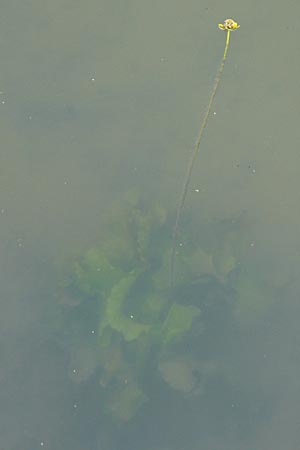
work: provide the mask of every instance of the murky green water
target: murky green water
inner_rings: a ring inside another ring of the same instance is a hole
[[[296,450],[299,440],[299,282],[300,244],[298,120],[298,3],[258,2],[153,2],[93,0],[35,1],[3,0],[0,21],[0,123],[1,137],[0,170],[0,335],[0,399],[0,449],[111,450]],[[175,284],[171,290],[169,282],[169,260],[175,212],[192,146],[196,137],[224,49],[224,34],[217,29],[217,23],[232,15],[242,26],[233,33],[225,68],[194,171],[179,230]]]

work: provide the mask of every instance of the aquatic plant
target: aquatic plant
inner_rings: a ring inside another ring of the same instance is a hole
[[[220,67],[216,77],[215,81],[204,117],[200,127],[198,136],[195,144],[188,164],[187,171],[182,190],[178,203],[175,221],[172,238],[172,246],[170,258],[170,281],[172,287],[174,280],[174,262],[177,240],[178,229],[182,212],[188,189],[194,165],[199,152],[202,137],[208,121],[214,99],[216,95],[223,71],[227,56],[230,40],[231,31],[238,29],[240,25],[232,19],[226,19],[223,23],[218,25],[219,29],[226,31],[226,40],[225,47]]]
[[[180,390],[198,395],[203,391],[203,385],[198,383],[198,378],[205,379],[212,372],[206,368],[211,367],[209,362],[200,362],[191,349],[182,360],[180,349],[187,345],[192,349],[191,342],[199,340],[205,346],[206,339],[213,340],[210,335],[213,322],[220,312],[224,317],[224,308],[229,311],[233,306],[227,300],[232,274],[237,270],[243,248],[245,227],[243,218],[215,220],[201,228],[202,234],[199,245],[195,247],[194,230],[190,229],[178,254],[176,285],[169,289],[169,268],[170,242],[166,210],[160,205],[142,201],[137,194],[131,193],[115,203],[107,217],[106,224],[95,244],[80,258],[73,263],[65,289],[82,297],[81,308],[91,303],[98,316],[98,342],[95,354],[96,361],[90,364],[99,374],[99,385],[104,391],[103,407],[107,413],[122,421],[130,420],[147,401],[148,395],[142,382],[150,367],[154,377],[161,378],[173,389]],[[175,367],[180,367],[180,378],[173,377],[170,372]],[[199,374],[195,380],[191,372]]]

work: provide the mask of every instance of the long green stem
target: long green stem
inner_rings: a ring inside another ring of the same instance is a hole
[[[174,281],[174,271],[175,255],[177,242],[178,230],[181,216],[189,185],[190,183],[192,171],[197,157],[198,156],[203,133],[206,127],[211,110],[214,99],[218,88],[225,63],[229,46],[231,29],[226,29],[226,41],[225,48],[223,56],[220,67],[215,80],[214,86],[209,99],[208,106],[199,130],[198,136],[193,149],[191,157],[188,164],[187,171],[182,191],[180,196],[176,214],[175,222],[172,235],[172,244],[170,260],[170,283],[172,288]]]

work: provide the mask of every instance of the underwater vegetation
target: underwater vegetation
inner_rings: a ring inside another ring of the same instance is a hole
[[[227,340],[234,339],[237,328],[265,311],[274,298],[274,291],[253,271],[249,271],[246,264],[249,235],[245,217],[213,220],[209,223],[192,225],[181,239],[180,251],[176,255],[176,267],[173,284],[170,288],[169,265],[171,248],[170,217],[163,205],[144,202],[137,193],[129,193],[111,206],[99,239],[67,268],[68,276],[64,279],[62,296],[69,298],[70,307],[64,306],[64,329],[74,328],[78,334],[72,361],[79,368],[83,365],[84,371],[73,381],[86,382],[90,379],[96,380],[100,404],[104,414],[122,423],[130,421],[150,401],[155,389],[166,389],[183,396],[194,397],[203,395],[210,380],[226,372],[227,368],[222,357]],[[93,343],[80,344],[80,333],[96,321],[97,327]]]

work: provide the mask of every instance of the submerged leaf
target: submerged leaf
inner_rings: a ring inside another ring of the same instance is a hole
[[[216,249],[213,256],[213,262],[216,273],[221,276],[227,276],[232,270],[236,268],[237,264],[237,260],[235,256],[233,247],[229,241],[225,241],[219,246]]]
[[[158,369],[165,382],[172,388],[185,394],[201,395],[205,390],[205,384],[207,380],[216,370],[216,364],[212,361],[199,361],[199,360],[186,355],[179,355],[173,358],[164,360],[159,362]]]
[[[145,394],[138,386],[134,384],[125,385],[121,390],[117,391],[113,399],[109,403],[108,407],[113,416],[121,420],[122,421],[127,422],[133,418],[138,411],[147,400],[147,396]]]
[[[76,287],[83,292],[89,295],[100,295],[104,293],[109,292],[113,285],[123,276],[123,272],[118,268],[114,267],[108,260],[102,251],[97,248],[91,248],[86,253],[82,261],[74,264],[75,283]]]
[[[172,388],[176,390],[184,393],[188,393],[192,391],[195,387],[197,382],[197,378],[194,369],[189,360],[182,358],[173,358],[175,359],[160,362],[158,366],[159,371],[162,377],[167,384]]]
[[[123,313],[124,303],[129,292],[138,276],[137,274],[132,273],[117,283],[112,289],[107,301],[104,317],[100,323],[99,332],[100,337],[103,333],[104,329],[108,324],[113,329],[121,334],[126,341],[131,341],[138,338],[141,334],[149,331],[151,326],[134,321],[133,318],[127,316]]]
[[[162,328],[164,343],[167,344],[171,341],[176,338],[181,337],[190,329],[195,318],[200,316],[201,312],[200,309],[194,306],[187,306],[181,305],[174,303],[171,307]]]
[[[161,295],[154,293],[149,293],[151,294],[147,296],[146,295],[141,308],[141,311],[143,318],[146,318],[148,323],[151,322],[156,322],[160,317],[163,310],[166,306],[168,300],[166,296]]]

